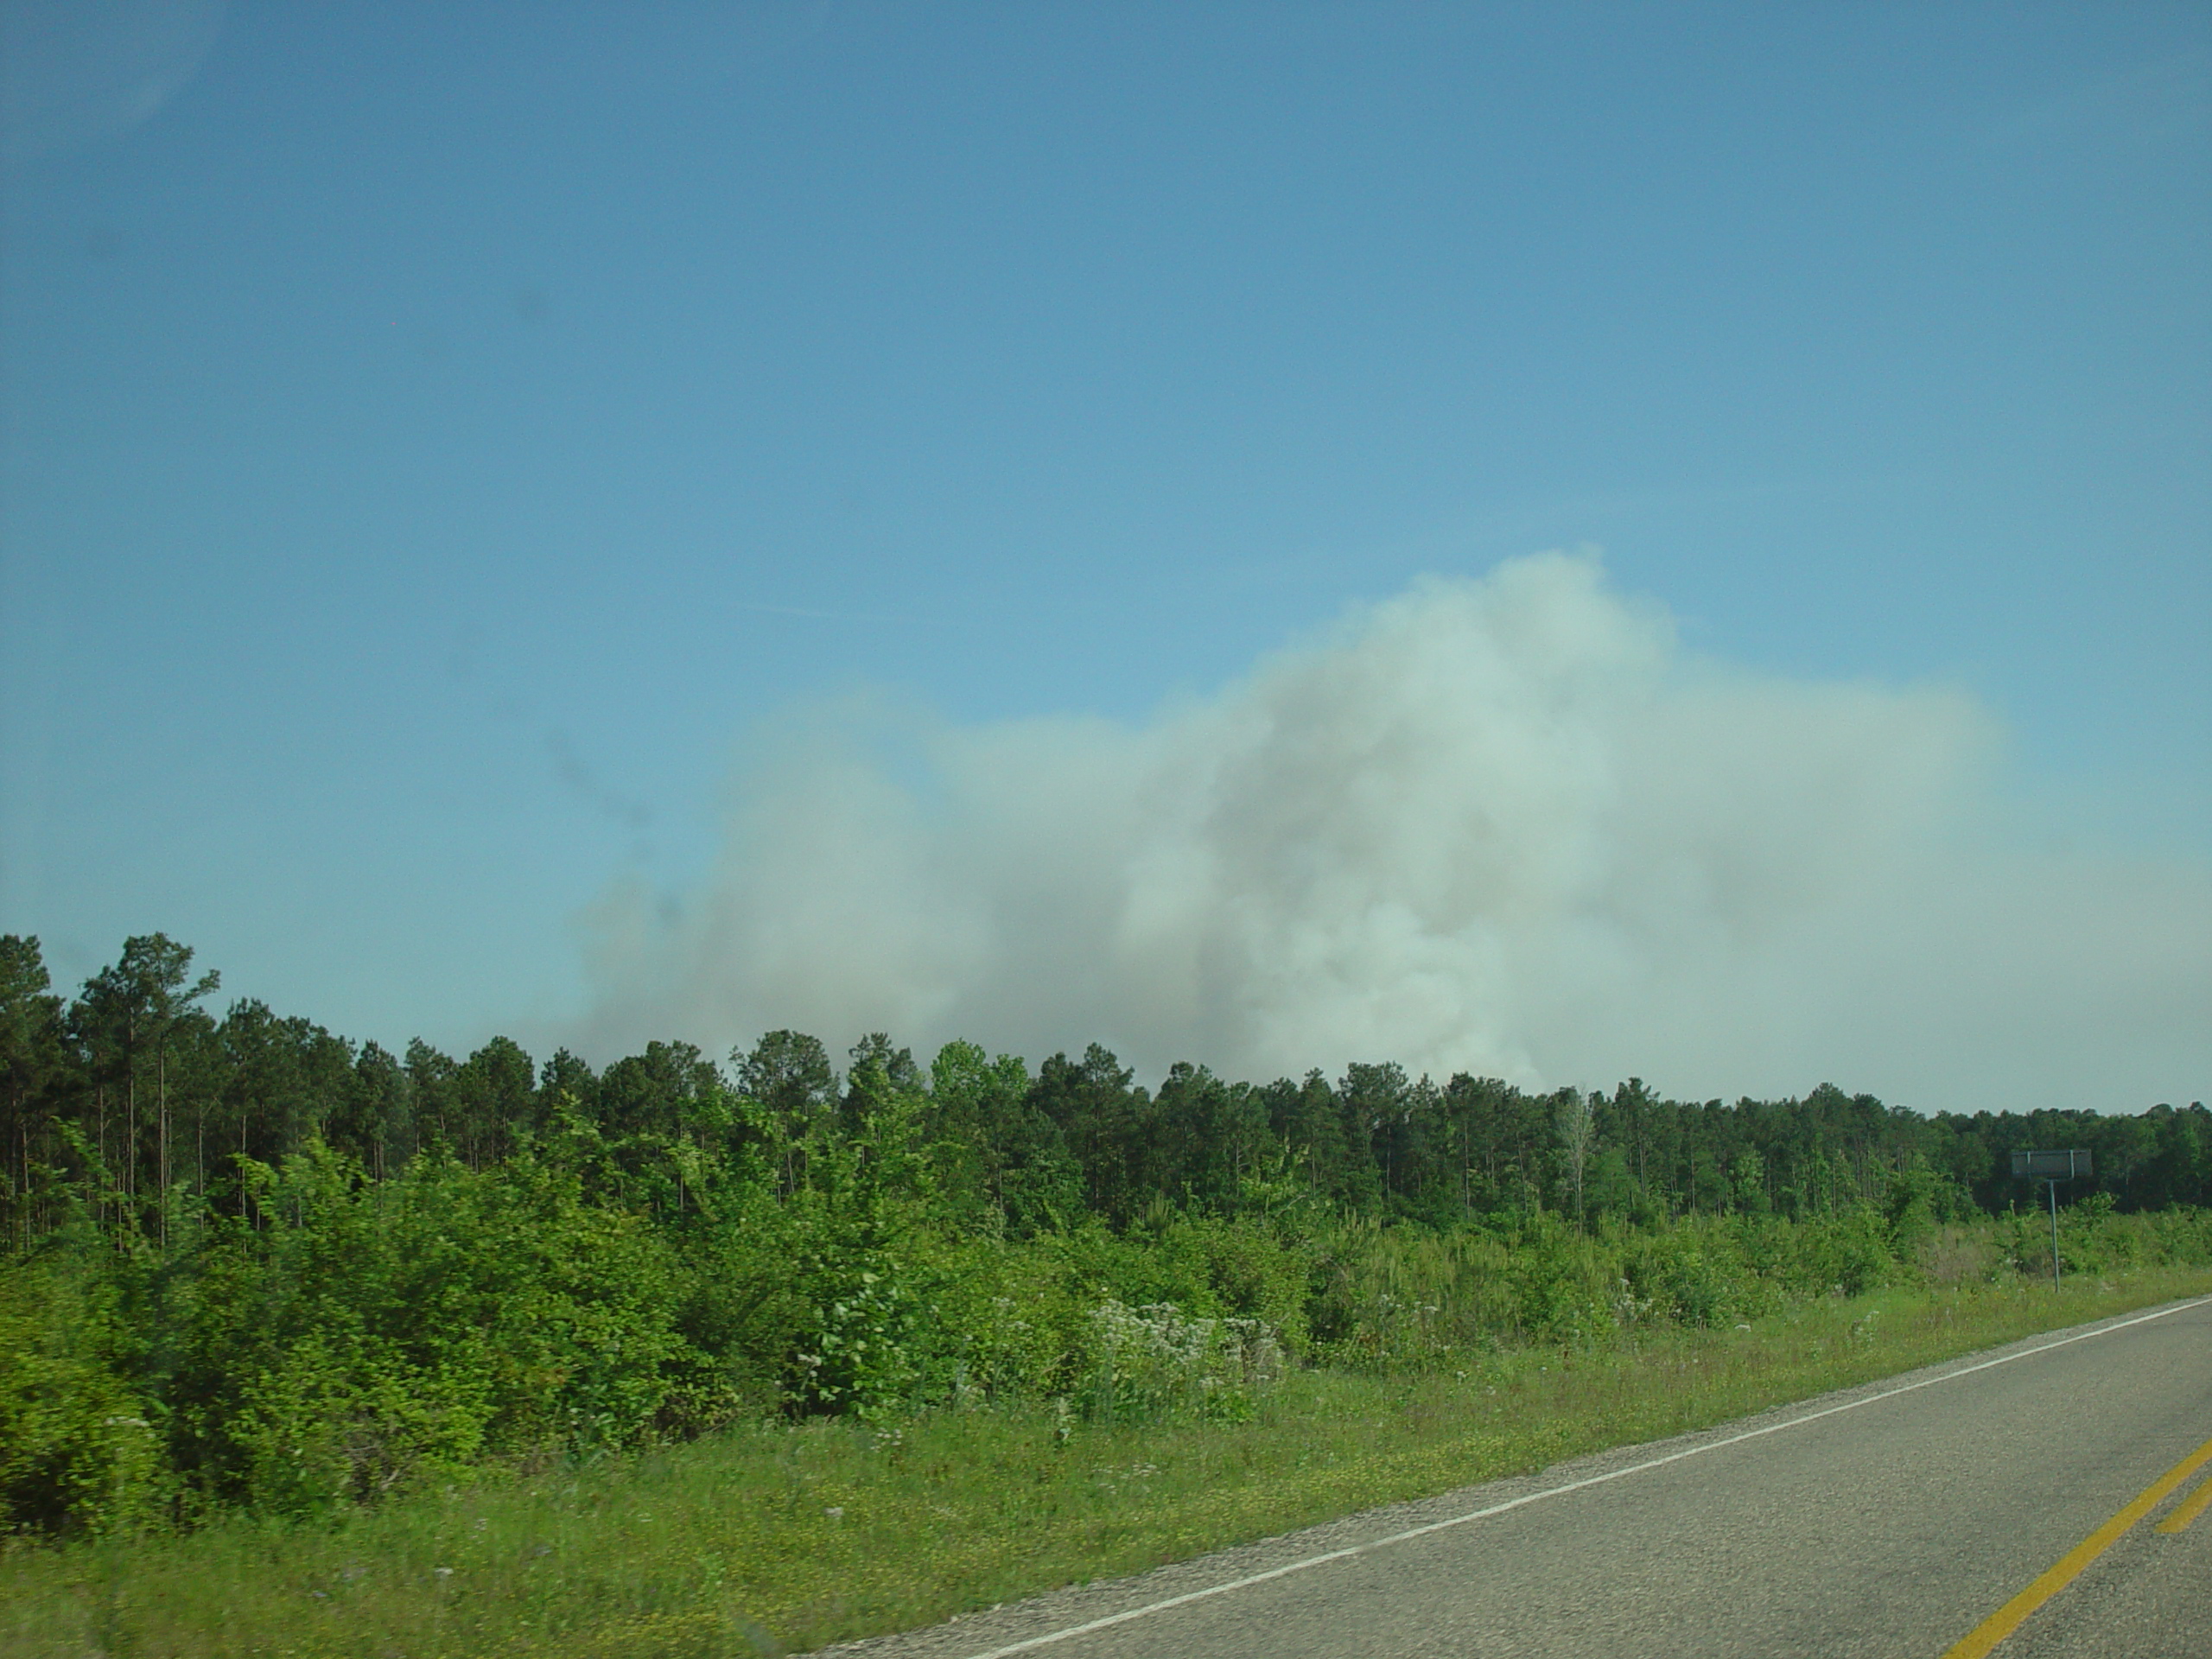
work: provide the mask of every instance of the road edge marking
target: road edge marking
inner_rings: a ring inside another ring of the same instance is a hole
[[[2171,1535],[2183,1532],[2212,1504],[2212,1478],[2202,1484],[2195,1494],[2182,1503],[2153,1529],[2156,1532]]]
[[[2212,1440],[2209,1440],[2157,1480],[1947,1652],[1942,1659],[1983,1659],[2037,1610],[2063,1590],[2107,1549],[2202,1465],[2212,1462]]]
[[[1408,1529],[1389,1536],[1307,1557],[1259,1573],[1187,1592],[1032,1637],[966,1656],[966,1659],[1003,1659],[1206,1599],[1254,1586],[1336,1561],[1359,1556],[1436,1533],[1775,1433],[2066,1346],[2212,1304],[2212,1297],[2198,1297],[2156,1311],[2099,1325],[2033,1347],[2000,1355],[1929,1377],[1620,1468],[1524,1495],[1459,1516]]]

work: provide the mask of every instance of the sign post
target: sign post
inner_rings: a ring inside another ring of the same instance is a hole
[[[2060,1181],[2088,1177],[2094,1173],[2091,1154],[2087,1148],[2051,1151],[2018,1149],[2012,1154],[2013,1177],[2043,1180],[2049,1187],[2051,1224],[2054,1287],[2061,1285],[2061,1276],[2056,1186]]]

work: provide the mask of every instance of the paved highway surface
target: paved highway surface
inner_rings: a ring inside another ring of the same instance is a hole
[[[2063,1332],[1667,1442],[1621,1449],[1520,1478],[1384,1510],[1121,1581],[1063,1592],[918,1632],[854,1645],[868,1659],[1132,1659],[1421,1658],[1431,1656],[1818,1656],[1996,1654],[1997,1659],[2212,1659],[2212,1513],[2192,1502],[2212,1479],[2212,1300]]]

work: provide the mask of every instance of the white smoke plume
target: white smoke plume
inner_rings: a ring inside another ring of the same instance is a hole
[[[955,1034],[1032,1057],[1101,1040],[1149,1076],[1183,1058],[1255,1079],[1384,1058],[1440,1076],[1462,1069],[1535,1085],[1605,1084],[1633,1074],[1683,1096],[1799,1094],[1824,1078],[1925,1109],[2082,1105],[2118,1111],[2204,1096],[2212,1065],[2212,869],[2184,860],[2036,852],[2005,832],[1994,773],[2002,735],[1990,714],[1956,690],[1805,683],[1730,671],[1683,652],[1663,611],[1611,592],[1593,559],[1551,554],[1504,563],[1483,581],[1432,581],[1346,618],[1325,640],[1277,654],[1212,699],[1168,709],[1141,727],[1065,717],[958,728],[849,713],[795,721],[741,779],[726,854],[707,889],[671,910],[618,891],[591,918],[597,1001],[582,1038],[594,1051],[677,1034],[720,1050],[783,1026],[841,1041],[880,1028],[926,1053]]]

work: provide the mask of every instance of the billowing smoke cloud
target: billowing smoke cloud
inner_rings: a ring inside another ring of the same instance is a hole
[[[1632,1074],[1685,1096],[1797,1093],[1826,1078],[1926,1109],[2082,1104],[2118,1110],[2204,1095],[2212,1052],[2212,873],[2201,864],[2034,852],[2005,832],[1993,776],[2000,734],[1988,713],[1955,690],[1802,683],[1732,671],[1682,652],[1663,613],[1610,592],[1595,562],[1554,554],[1507,563],[1480,582],[1431,582],[1347,618],[1325,641],[1280,653],[1211,700],[1169,709],[1142,727],[1061,718],[958,728],[848,710],[794,721],[744,775],[725,856],[708,888],[672,911],[618,892],[592,918],[600,994],[587,1041],[600,1049],[673,1033],[720,1047],[788,1025],[838,1041],[882,1028],[923,1051],[955,1034],[1032,1056],[1101,1039],[1149,1074],[1181,1058],[1255,1078],[1385,1058],[1440,1075],[1464,1068],[1531,1084],[1605,1084]]]

